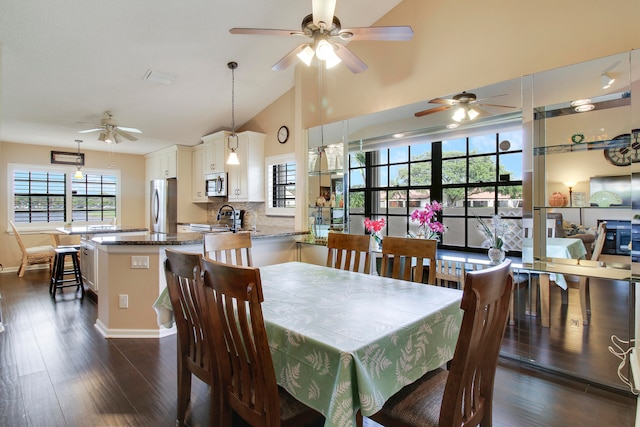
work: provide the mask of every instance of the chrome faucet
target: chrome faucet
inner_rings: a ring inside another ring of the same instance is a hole
[[[217,218],[218,222],[220,220],[222,215],[221,215],[223,208],[227,207],[231,209],[231,215],[232,213],[231,221],[232,225],[229,229],[234,233],[238,232],[237,231],[236,220],[236,211],[234,207],[228,204],[223,204],[219,209],[217,214]]]

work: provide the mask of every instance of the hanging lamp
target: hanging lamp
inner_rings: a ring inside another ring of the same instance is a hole
[[[76,159],[76,163],[77,169],[74,175],[74,179],[82,179],[84,178],[83,173],[81,169],[81,159],[82,159],[80,151],[80,144],[83,140],[74,140],[77,142],[78,146],[78,150]]]
[[[232,129],[231,133],[227,138],[227,142],[230,153],[226,164],[233,165],[239,165],[239,160],[236,151],[238,148],[238,137],[235,131],[235,69],[237,69],[238,65],[237,63],[232,61],[227,64],[228,68],[231,69],[232,77],[232,103],[231,107],[232,115]],[[232,147],[232,142],[235,142],[235,146]]]

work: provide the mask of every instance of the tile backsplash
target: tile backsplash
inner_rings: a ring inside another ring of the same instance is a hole
[[[282,231],[295,231],[295,217],[266,216],[265,211],[265,202],[236,202],[228,203],[224,198],[221,202],[211,202],[207,204],[207,222],[212,224],[217,222],[217,214],[220,207],[225,204],[229,204],[238,210],[245,210],[245,220],[242,227],[249,228],[253,225],[251,218],[252,214],[255,215],[255,222],[257,231],[262,231],[276,228]]]

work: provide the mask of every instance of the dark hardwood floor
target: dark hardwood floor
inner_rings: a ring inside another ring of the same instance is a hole
[[[0,333],[0,426],[174,426],[176,409],[176,336],[159,339],[104,339],[93,326],[97,315],[97,306],[87,298],[81,301],[71,289],[67,289],[53,301],[48,293],[46,271],[28,271],[21,280],[15,273],[0,274],[0,301],[5,332]],[[519,363],[502,359],[497,373],[494,398],[494,426],[634,426],[635,398],[629,394],[602,389],[586,383],[531,369]],[[188,426],[208,426],[208,389],[194,377]]]

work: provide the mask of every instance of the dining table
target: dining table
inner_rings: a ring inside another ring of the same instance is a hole
[[[452,359],[462,318],[460,306],[462,291],[297,262],[260,267],[264,299],[262,310],[278,383],[297,399],[325,415],[325,427],[356,426],[356,414],[359,409],[364,416],[378,412],[388,398],[407,385]]]
[[[546,238],[546,258],[580,259],[584,258],[587,253],[586,249],[582,240],[577,238]],[[540,299],[541,323],[542,327],[550,327],[550,282],[552,281],[564,290],[567,290],[567,283],[563,274],[546,272],[547,271],[535,271],[538,275]],[[526,238],[523,240],[522,253],[523,264],[533,264],[533,242],[531,238]],[[530,314],[535,316],[537,312],[536,302],[537,292],[533,291],[531,298],[531,309]]]

